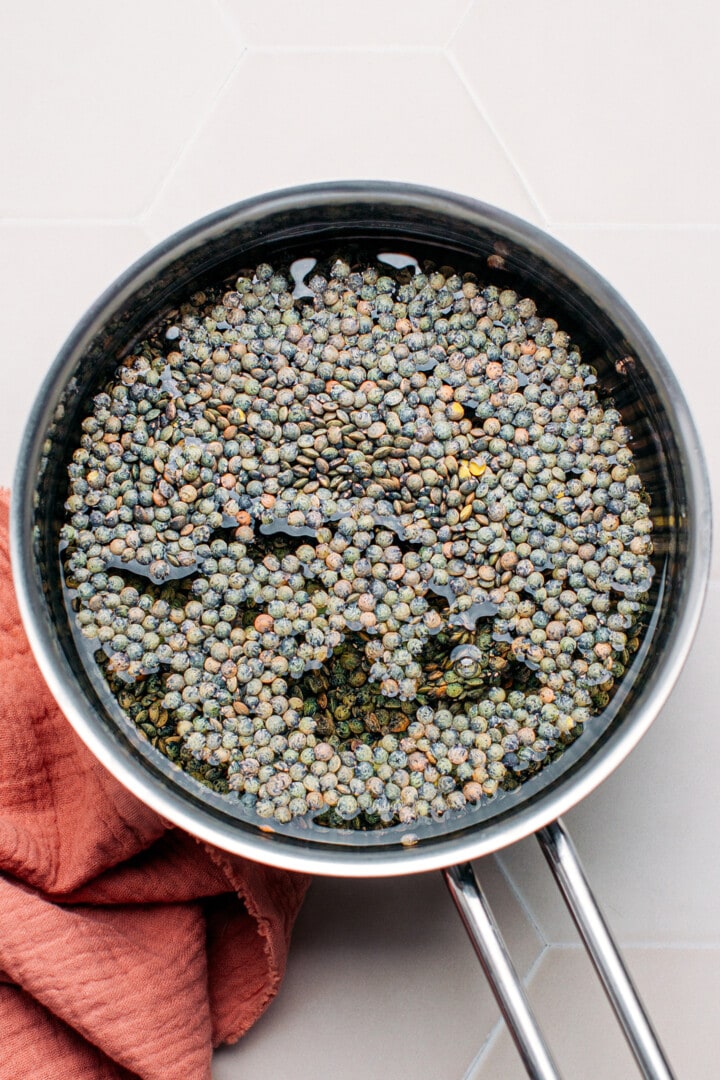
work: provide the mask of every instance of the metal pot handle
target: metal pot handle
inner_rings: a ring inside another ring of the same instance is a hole
[[[627,1039],[645,1080],[674,1080],[674,1076],[602,914],[592,893],[573,844],[562,822],[558,820],[538,832],[537,838]],[[560,1080],[560,1074],[549,1053],[542,1034],[532,1013],[522,984],[513,966],[498,928],[471,865],[467,863],[444,870],[445,879],[531,1080]]]
[[[521,982],[513,965],[493,915],[470,863],[465,863],[446,868],[443,872],[448,887],[512,1036],[530,1077],[534,1080],[560,1080],[560,1075],[553,1061],[531,1009]]]

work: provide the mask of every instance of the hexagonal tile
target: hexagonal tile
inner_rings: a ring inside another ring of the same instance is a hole
[[[0,113],[0,139],[3,149],[3,165],[0,175],[0,217],[55,218],[122,218],[137,215],[147,204],[237,60],[240,48],[220,9],[201,0],[132,0],[108,7],[85,0],[77,0],[70,6],[30,0],[20,5],[3,5],[1,36],[6,43],[0,74],[0,96],[8,105]]]
[[[720,7],[705,0],[688,0],[681,10],[649,0],[614,0],[590,6],[563,0],[549,5],[527,0],[505,5],[479,0],[462,22],[450,46],[516,162],[551,220],[558,222],[589,222],[703,223],[720,222],[720,198],[717,180],[720,157],[715,131],[720,88],[716,43],[720,40]]]
[[[401,0],[390,3],[385,0],[366,0],[360,5],[343,0],[330,4],[323,0],[305,0],[303,4],[289,3],[284,0],[266,0],[261,4],[244,0],[222,0],[226,10],[236,21],[244,40],[254,47],[276,48],[343,48],[441,46],[450,36],[467,7],[467,0],[445,0],[441,5],[435,0]]]
[[[364,52],[272,53],[247,53],[197,138],[190,143],[148,217],[148,225],[158,238],[207,212],[256,193],[314,180],[380,177],[436,185],[473,195],[530,218],[537,214],[515,172],[446,58],[440,54]]]

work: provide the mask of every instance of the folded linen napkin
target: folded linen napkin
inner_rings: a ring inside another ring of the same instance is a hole
[[[283,976],[291,930],[310,879],[283,872],[223,853],[170,826],[116,781],[85,747],[55,704],[36,665],[20,622],[11,577],[8,543],[8,493],[0,492],[0,1080],[207,1080],[213,1046],[237,1040],[256,1021],[275,994]]]

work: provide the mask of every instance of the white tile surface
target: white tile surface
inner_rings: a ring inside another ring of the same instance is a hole
[[[222,0],[225,10],[236,22],[243,39],[253,46],[273,49],[282,48],[381,48],[440,47],[449,39],[468,6],[468,0],[398,0],[392,4],[384,0],[366,0],[360,5],[350,0],[306,0],[302,3],[288,3],[283,0],[266,0],[261,5],[252,0]]]
[[[10,486],[22,432],[34,398],[58,350],[80,317],[105,288],[150,246],[149,238],[141,226],[128,224],[104,225],[75,223],[66,225],[48,225],[0,224],[0,287],[6,336],[0,368],[0,486]],[[19,328],[19,332],[7,332],[8,327]]]
[[[212,209],[265,190],[318,179],[373,177],[436,184],[493,202],[549,228],[607,276],[631,302],[663,347],[690,403],[706,448],[716,503],[720,505],[720,445],[713,336],[720,234],[718,115],[718,8],[708,0],[689,0],[682,8],[643,1],[582,6],[567,0],[491,5],[488,0],[369,0],[365,3],[274,0],[131,0],[111,8],[81,0],[55,5],[29,0],[0,9],[0,38],[5,46],[0,73],[0,278],[4,334],[0,374],[0,484],[8,484],[27,409],[62,339],[103,287],[152,242]],[[523,1075],[504,1035],[477,1058],[499,1015],[438,875],[385,883],[316,881],[298,925],[285,984],[275,1005],[240,1045],[217,1053],[214,1080],[337,1079],[381,1077],[448,1080],[472,1069],[472,1080],[512,1080]],[[720,542],[715,538],[714,587],[699,638],[676,691],[645,740],[611,779],[567,817],[581,857],[681,1076],[715,1080],[720,1052],[714,1017],[720,967],[717,761],[719,677],[714,645],[720,638]],[[483,881],[521,972],[536,971],[531,986],[552,1043],[571,1080],[629,1080],[634,1072],[585,959],[573,947],[542,950],[544,939],[564,945],[577,940],[533,839],[501,855],[522,899],[521,905],[490,860],[482,866]]]
[[[717,139],[713,136],[720,99],[720,75],[716,60],[720,31],[720,8],[709,0],[689,0],[680,8],[647,0],[609,0],[601,4],[580,4],[567,0],[543,3],[527,0],[501,5],[488,0],[476,0],[450,46],[548,216],[554,222],[720,223],[720,195],[716,180],[720,161]]]
[[[0,143],[3,152],[0,173],[0,218],[119,218],[135,216],[147,206],[184,143],[205,114],[216,93],[237,60],[237,43],[219,11],[199,0],[125,0],[124,4],[107,5],[81,0],[56,5],[39,0],[25,0],[20,4],[3,4],[0,10],[0,40],[4,45],[0,76]]]
[[[530,983],[530,998],[562,1075],[569,1080],[627,1080],[640,1074],[585,954],[580,949],[556,948],[546,951]],[[716,950],[667,949],[627,949],[625,958],[652,1017],[652,1021],[671,1065],[682,1080],[716,1080],[720,1055],[720,1031],[717,1024],[716,1004],[720,996],[720,952]],[[526,1074],[506,1032],[500,1028],[495,1038],[465,1080],[525,1080]]]
[[[213,209],[260,192],[304,182],[335,179],[370,178],[411,181],[451,188],[503,206],[526,217],[536,214],[522,184],[445,55],[429,53],[348,52],[248,52],[218,101],[216,110],[197,138],[189,143],[150,214],[148,224],[157,238]],[[402,103],[399,120],[398,94]]]
[[[499,1014],[439,873],[416,877],[372,882],[316,880],[296,926],[286,979],[279,996],[255,1028],[236,1046],[222,1049],[215,1054],[213,1080],[234,1080],[241,1075],[266,1080],[292,1075],[300,1080],[366,1080],[382,1076],[431,1080],[463,1076]],[[521,974],[529,970],[543,947],[491,859],[477,865],[484,887],[495,908]]]

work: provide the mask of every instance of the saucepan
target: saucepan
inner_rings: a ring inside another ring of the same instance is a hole
[[[655,1080],[673,1075],[589,887],[561,817],[609,776],[645,733],[670,692],[687,655],[698,621],[709,568],[710,500],[702,453],[690,414],[671,369],[645,327],[611,286],[568,249],[536,228],[492,206],[442,191],[400,184],[361,181],[324,183],[266,194],[219,211],[164,241],[121,276],[88,311],[56,358],[28,419],[14,490],[12,549],[14,572],[24,624],[46,681],[71,724],[108,770],[162,816],[212,845],[277,867],[316,874],[374,877],[442,870],[530,1076],[546,1079],[559,1076],[469,861],[536,834],[644,1075]],[[652,502],[655,571],[641,643],[606,706],[563,753],[526,782],[462,814],[424,821],[411,846],[393,829],[366,831],[281,826],[269,832],[235,800],[206,789],[156,751],[122,712],[100,678],[91,677],[77,650],[63,598],[58,536],[67,492],[67,470],[90,400],[130,348],[163,312],[170,311],[202,285],[264,260],[310,257],[345,246],[354,250],[396,252],[462,267],[532,298],[573,334],[632,433],[635,461]]]

